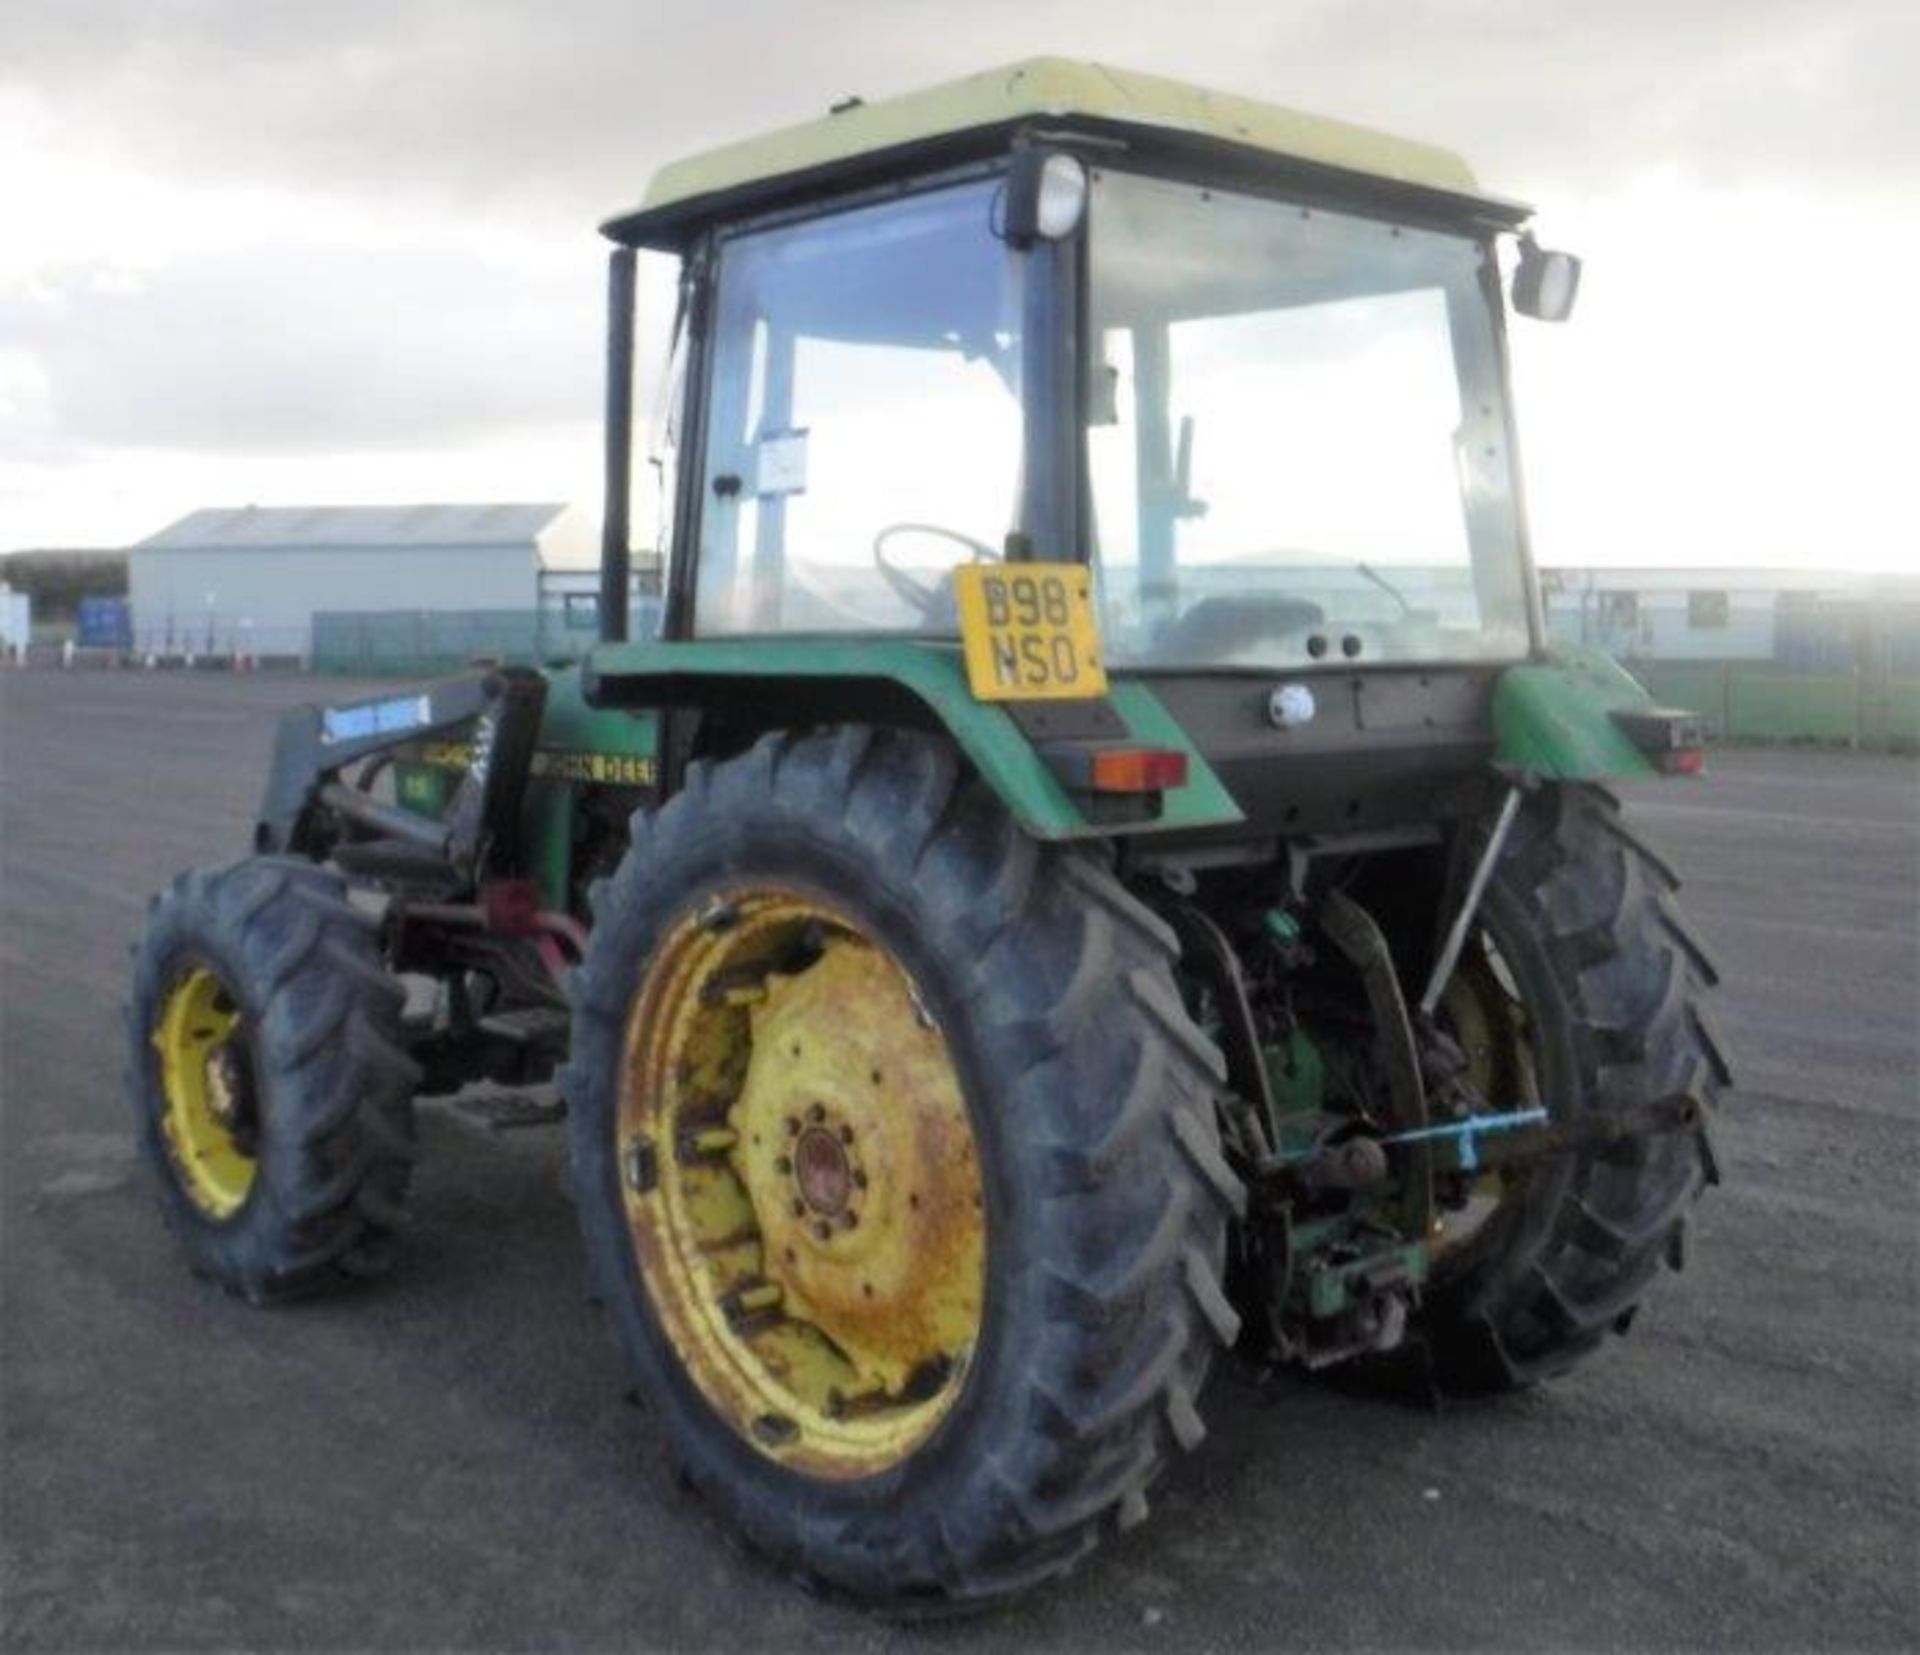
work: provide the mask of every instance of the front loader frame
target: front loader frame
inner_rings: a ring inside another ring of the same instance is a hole
[[[656,773],[653,720],[591,711],[579,699],[577,678],[501,667],[397,694],[289,712],[282,720],[255,838],[257,851],[331,861],[381,900],[378,916],[385,955],[394,971],[430,977],[441,986],[438,1005],[407,1023],[410,1053],[423,1069],[422,1092],[449,1093],[477,1078],[518,1085],[543,1082],[566,1053],[569,1023],[566,978],[585,952],[583,885],[600,859],[611,860],[626,813],[652,795]],[[390,774],[394,798],[380,798],[376,787]],[[581,830],[596,826],[598,844]]]

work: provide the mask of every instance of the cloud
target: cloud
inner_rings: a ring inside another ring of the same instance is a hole
[[[1803,336],[1848,270],[1904,268],[1885,252],[1920,202],[1920,6],[1900,0],[1247,0],[864,0],[325,0],[4,0],[0,14],[0,504],[0,546],[29,532],[81,538],[196,502],[161,492],[165,475],[227,498],[405,496],[417,460],[420,489],[540,497],[572,490],[599,402],[602,253],[592,226],[636,201],[653,169],[677,155],[817,113],[848,92],[877,97],[1041,51],[1092,56],[1404,132],[1462,150],[1492,189],[1541,202],[1548,234],[1571,232],[1593,255],[1589,314],[1543,355],[1567,377],[1541,383],[1544,409],[1627,409],[1640,382],[1684,385],[1665,408],[1664,492],[1687,510],[1692,433],[1721,423],[1772,458],[1807,451],[1762,429],[1754,397],[1719,371],[1754,359],[1754,330]],[[1819,401],[1823,476],[1778,474],[1807,501],[1880,498],[1832,457],[1875,450],[1875,425],[1813,349],[1786,353]],[[1589,500],[1625,497],[1589,458],[1625,421],[1567,413],[1565,433],[1543,432],[1542,520],[1598,521]],[[1849,333],[1855,352],[1892,360],[1913,330],[1898,313]],[[1783,264],[1752,214],[1716,210],[1748,198],[1772,204],[1784,244],[1819,243]],[[1652,212],[1635,192],[1652,177],[1681,205]],[[1788,383],[1772,392],[1801,414],[1811,402]],[[1609,282],[1637,307],[1608,313]],[[96,515],[106,485],[118,491],[114,516]]]
[[[584,217],[617,210],[658,162],[687,148],[817,113],[849,90],[872,97],[1043,50],[1100,57],[1411,132],[1469,150],[1493,179],[1605,178],[1682,155],[1721,175],[1910,173],[1920,155],[1920,106],[1905,92],[1920,41],[1920,13],[1906,0],[1506,0],[1340,0],[1262,8],[1237,0],[1188,0],[1175,25],[1165,5],[1093,0],[985,0],[961,12],[943,1],[715,0],[696,8],[606,0],[541,5],[503,0],[226,0],[11,0],[0,44],[5,73],[52,96],[93,140],[161,164],[295,184]]]
[[[1467,150],[1495,186],[1610,187],[1650,167],[1678,165],[1704,181],[1728,185],[1801,179],[1843,180],[1851,187],[1870,177],[1906,179],[1920,156],[1920,110],[1900,86],[1920,47],[1920,15],[1903,0],[1610,0],[1605,6],[1570,0],[1507,5],[1450,3],[1446,0],[1361,0],[1315,9],[1287,44],[1297,69],[1276,53],[1260,67],[1298,99],[1322,87],[1340,111],[1380,125],[1404,127]]]
[[[590,246],[576,273],[489,261],[443,246],[357,248],[277,243],[218,255],[185,258],[149,273],[103,283],[97,270],[43,277],[33,301],[12,306],[9,343],[43,364],[51,414],[64,436],[82,444],[210,448],[236,453],[441,443],[504,427],[590,418],[599,398],[599,271]]]

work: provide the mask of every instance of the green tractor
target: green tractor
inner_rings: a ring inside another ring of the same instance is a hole
[[[414,1101],[491,1080],[566,1123],[591,1287],[687,1478],[784,1571],[899,1611],[983,1602],[1058,1573],[1145,1512],[1154,1479],[1203,1438],[1203,1384],[1221,1353],[1463,1394],[1506,1392],[1568,1369],[1628,1326],[1714,1168],[1707,1125],[1729,1074],[1700,1002],[1715,972],[1673,905],[1674,877],[1625,822],[1605,780],[1698,769],[1702,732],[1606,660],[1549,642],[1525,543],[1503,316],[1565,317],[1579,272],[1448,152],[1148,77],[1044,59],[827,118],[666,168],[639,210],[613,221],[602,638],[576,669],[498,669],[286,718],[249,858],[182,877],[157,902],[134,965],[128,1087],[170,1220],[200,1274],[261,1302],[381,1268],[400,1229],[416,1147]],[[676,257],[679,295],[646,448],[665,505],[657,558],[631,550],[636,251]]]

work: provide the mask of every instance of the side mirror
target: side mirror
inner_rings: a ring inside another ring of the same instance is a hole
[[[1530,234],[1522,234],[1519,244],[1519,263],[1512,280],[1511,296],[1514,307],[1521,314],[1541,320],[1557,322],[1566,320],[1573,310],[1582,270],[1581,260],[1571,253],[1541,249]]]

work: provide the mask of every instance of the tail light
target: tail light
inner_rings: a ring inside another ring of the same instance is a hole
[[[1707,732],[1706,720],[1694,712],[1656,707],[1613,711],[1614,722],[1656,770],[1664,774],[1698,775],[1704,770],[1704,750]]]
[[[1100,749],[1093,754],[1088,785],[1091,791],[1120,793],[1163,791],[1185,785],[1188,772],[1187,754],[1177,749],[1123,747]]]
[[[1060,741],[1043,744],[1041,754],[1054,774],[1069,790],[1102,794],[1154,794],[1184,786],[1188,778],[1188,757],[1185,751],[1120,742],[1080,741]]]

